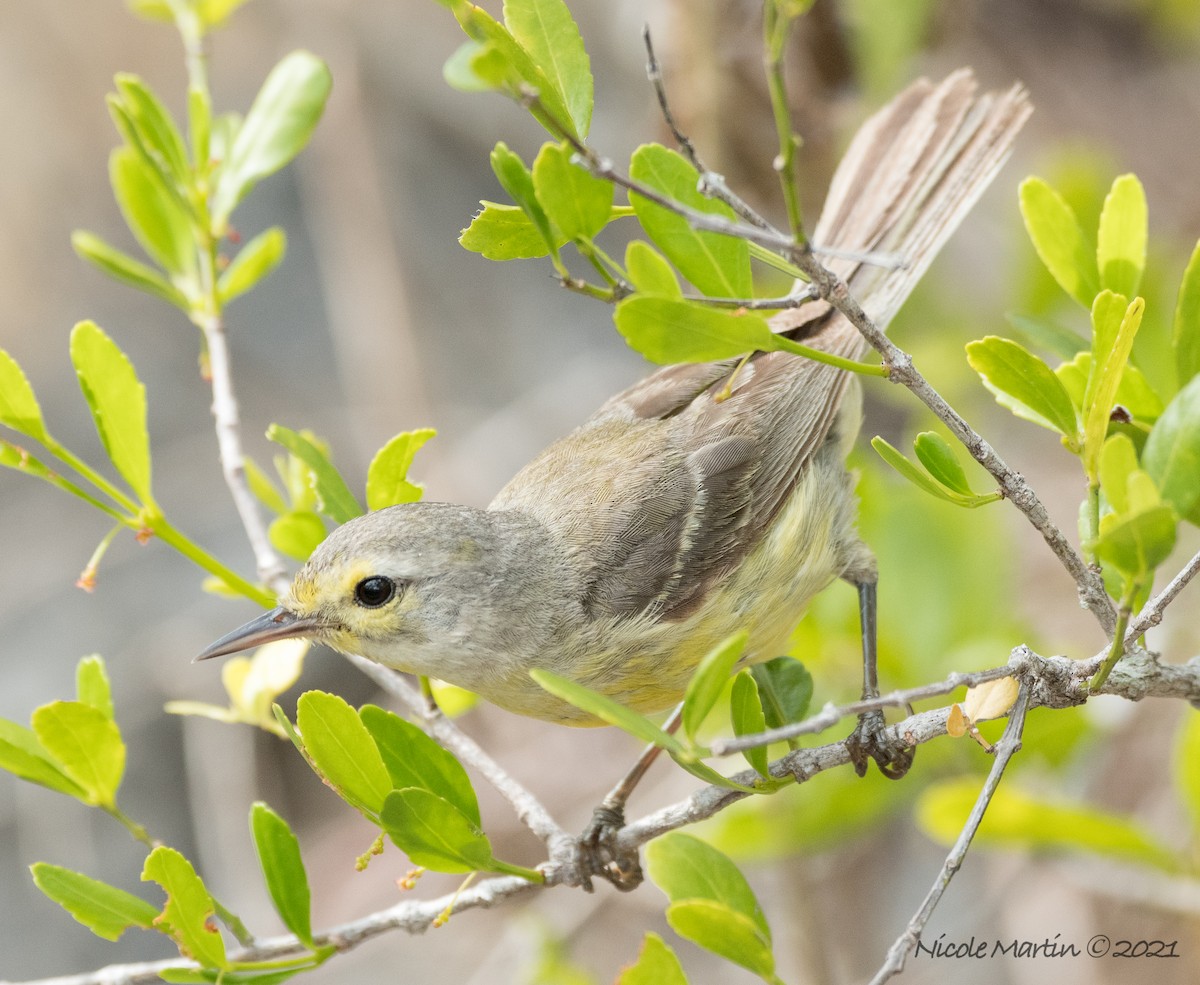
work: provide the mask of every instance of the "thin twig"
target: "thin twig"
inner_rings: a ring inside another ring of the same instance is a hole
[[[1029,702],[1029,687],[1022,683],[1002,737],[996,745],[996,758],[968,818],[927,895],[902,934],[889,949],[885,962],[871,981],[871,985],[880,985],[902,971],[907,957],[920,941],[921,935],[929,919],[961,865],[1012,756],[1021,748],[1021,737]]]
[[[1130,624],[1125,639],[1127,645],[1161,622],[1165,609],[1179,593],[1200,571],[1200,551],[1189,560],[1189,561],[1157,596],[1148,602]]]

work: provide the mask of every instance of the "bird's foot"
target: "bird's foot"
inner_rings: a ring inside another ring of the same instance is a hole
[[[623,848],[618,845],[617,836],[625,823],[623,807],[602,804],[595,809],[592,819],[579,839],[585,875],[594,875],[604,878],[621,891],[631,891],[641,884],[644,878],[636,848]],[[590,879],[586,879],[585,886],[590,892]]]
[[[846,740],[846,746],[857,775],[861,777],[866,774],[870,760],[874,760],[882,774],[889,779],[900,779],[906,774],[914,761],[915,749],[900,739],[890,736],[887,732],[882,711],[876,710],[860,715],[857,726]]]

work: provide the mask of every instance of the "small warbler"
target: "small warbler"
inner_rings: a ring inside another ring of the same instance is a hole
[[[738,367],[737,360],[663,367],[609,401],[577,430],[553,444],[520,471],[486,509],[429,502],[391,507],[350,521],[331,533],[300,571],[279,606],[217,641],[199,656],[209,658],[288,637],[307,637],[393,668],[458,684],[511,711],[569,725],[595,725],[599,721],[539,688],[528,672],[543,667],[645,712],[676,704],[702,656],[734,632],[748,631],[747,663],[780,655],[807,602],[836,578],[850,580],[873,605],[876,563],[855,532],[856,498],[844,458],[860,427],[861,401],[856,378],[843,370],[791,354],[758,352]],[[876,324],[885,325],[997,170],[1030,110],[1023,89],[978,96],[971,72],[961,69],[937,85],[921,79],[865,123],[847,150],[812,238]],[[867,347],[859,332],[824,300],[774,315],[771,327],[824,352],[861,360]],[[863,251],[896,255],[899,264],[872,263]]]

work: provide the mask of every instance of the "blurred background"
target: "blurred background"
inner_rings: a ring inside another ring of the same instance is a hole
[[[440,68],[462,37],[449,13],[429,0],[253,0],[213,37],[211,75],[217,108],[245,110],[273,62],[301,46],[329,60],[336,84],[324,120],[299,162],[259,188],[235,218],[245,238],[274,223],[287,228],[285,265],[228,313],[247,451],[266,464],[274,451],[261,435],[271,421],[319,433],[356,489],[376,448],[401,429],[438,427],[412,472],[431,498],[483,505],[526,459],[647,368],[614,333],[605,307],[560,290],[542,262],[491,264],[455,243],[482,199],[502,199],[486,159],[501,138],[530,160],[543,136],[520,111],[495,95],[464,95],[445,86]],[[819,0],[788,54],[809,216],[854,125],[912,78],[971,64],[987,88],[1024,81],[1037,109],[1009,164],[892,328],[932,380],[1033,483],[1069,533],[1084,488],[1049,434],[999,413],[962,358],[962,343],[985,334],[1010,334],[1006,311],[1082,322],[1038,266],[1017,214],[1016,183],[1035,172],[1060,187],[1091,227],[1112,176],[1135,170],[1147,188],[1152,226],[1147,318],[1169,319],[1180,274],[1200,230],[1200,14],[1189,0]],[[352,864],[375,835],[316,779],[288,744],[249,729],[163,713],[170,698],[224,702],[217,666],[189,662],[202,646],[254,614],[250,606],[202,594],[198,571],[161,545],[120,537],[105,557],[92,595],[73,587],[108,522],[82,504],[9,471],[0,475],[0,716],[24,723],[37,705],[72,694],[76,660],[94,651],[106,658],[130,755],[122,808],[196,861],[208,884],[262,934],[279,931],[258,878],[245,819],[251,801],[265,798],[297,828],[314,888],[315,926],[326,928],[391,904],[407,862],[392,850],[359,875]],[[254,565],[219,473],[196,332],[175,310],[106,279],[72,254],[70,232],[83,226],[134,252],[107,185],[107,155],[117,140],[103,102],[116,71],[136,72],[180,115],[186,75],[173,29],[133,18],[118,0],[0,4],[0,344],[25,367],[56,436],[94,462],[102,457],[67,356],[67,332],[77,319],[94,318],[130,355],[148,389],[157,499],[194,539],[246,574]],[[724,815],[703,833],[742,861],[774,929],[782,979],[837,984],[868,977],[926,892],[945,852],[915,820],[934,785],[984,775],[990,762],[976,747],[945,741],[923,749],[903,784],[839,773]],[[1014,644],[1085,658],[1104,644],[1065,576],[1030,527],[1004,506],[970,514],[924,500],[881,466],[863,453],[864,534],[880,556],[885,687],[1003,663]],[[710,165],[776,218],[773,133],[761,78],[760,5],[750,0],[574,0],[597,83],[592,145],[619,162],[643,141],[665,138],[644,70],[641,24],[651,23],[677,115]],[[662,919],[664,897],[649,883],[634,895],[553,891],[520,905],[467,913],[417,939],[392,933],[310,975],[309,982],[605,982],[634,959],[645,928],[664,934],[696,983],[748,982],[748,974],[676,939]],[[1155,962],[1157,981],[1189,982],[1200,957],[1200,887],[1095,856],[982,847],[974,852],[924,936],[947,939],[1178,939],[1183,960]],[[0,774],[0,978],[22,981],[168,955],[161,937],[132,931],[115,946],[95,938],[34,889],[25,866],[38,859],[70,867],[158,900],[138,879],[143,853],[109,817]],[[1014,784],[1034,797],[1049,794],[1123,816],[1194,862],[1198,842],[1172,777],[1184,707],[1097,701],[1084,711],[1033,714]],[[480,706],[462,724],[574,830],[637,752],[634,741],[611,731],[569,731]],[[853,698],[858,657],[852,592],[834,585],[797,631],[795,651],[817,675],[816,702]],[[973,982],[1128,982],[1134,975],[1121,961],[973,961]],[[932,424],[911,399],[880,384],[870,390],[866,430],[899,444]],[[335,654],[312,653],[299,688],[332,689],[356,705],[382,696]],[[540,848],[482,783],[483,820],[500,856],[533,865]],[[687,795],[696,781],[661,763],[630,805],[633,817]],[[1153,642],[1174,662],[1198,652],[1187,597]],[[964,965],[913,958],[904,981],[938,982]],[[457,880],[428,874],[415,893],[447,892]]]

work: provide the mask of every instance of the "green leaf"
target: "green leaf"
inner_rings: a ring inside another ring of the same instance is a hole
[[[692,229],[686,218],[636,194],[630,194],[630,201],[643,228],[651,240],[702,293],[713,297],[749,298],[753,291],[748,247],[744,240],[709,232],[698,232]],[[664,196],[692,209],[735,220],[735,213],[722,202],[706,198],[696,189],[700,174],[681,155],[658,144],[649,144],[638,147],[631,159],[630,174],[633,179],[654,189]]]
[[[297,724],[305,750],[314,767],[341,797],[373,821],[377,821],[384,799],[392,788],[392,783],[377,746],[358,714],[340,697],[320,691],[308,691],[299,698],[297,706]]]
[[[775,981],[774,974],[775,964],[769,939],[750,918],[716,901],[705,899],[686,899],[670,903],[666,911],[667,922],[677,934],[742,967],[769,981]]]
[[[99,435],[111,461],[143,503],[151,503],[151,469],[145,390],[128,358],[114,342],[93,322],[83,321],[76,325],[70,336],[70,353],[82,391],[91,411]]]
[[[747,631],[741,631],[731,636],[710,650],[702,660],[688,682],[682,707],[682,723],[685,734],[695,741],[701,727],[728,682],[734,667],[744,651],[748,638]]]
[[[147,856],[141,877],[143,881],[153,881],[159,884],[168,897],[161,916],[155,924],[174,939],[182,954],[209,968],[223,969],[228,967],[223,939],[214,922],[215,907],[211,896],[189,861],[174,849],[160,845]]]
[[[74,701],[57,701],[40,707],[33,712],[31,724],[40,744],[57,763],[65,774],[83,789],[88,803],[108,808],[115,807],[115,796],[123,775],[126,752],[118,727],[105,713],[90,705]]]
[[[490,842],[474,823],[449,802],[427,790],[408,788],[389,792],[383,804],[380,822],[395,844],[417,865],[441,872],[466,872],[490,869],[493,861]]]
[[[646,932],[636,963],[621,970],[615,985],[689,985],[678,958],[673,951],[656,933]]]
[[[311,901],[310,890],[297,839],[286,822],[265,803],[257,802],[252,805],[250,817],[252,834],[268,891],[277,912],[285,925],[305,945],[313,947],[311,923]]]
[[[1095,250],[1089,244],[1072,209],[1062,197],[1040,178],[1028,178],[1021,184],[1019,194],[1021,211],[1026,229],[1042,262],[1065,291],[1086,308],[1091,308],[1094,297],[1100,289]]]
[[[95,654],[81,659],[77,666],[76,683],[78,700],[99,710],[109,719],[113,719],[114,715],[110,684],[102,658]]]
[[[1174,398],[1160,416],[1148,438],[1142,456],[1142,466],[1154,480],[1164,500],[1171,504],[1179,515],[1194,524],[1200,524],[1200,375],[1192,379]]]
[[[1010,785],[1002,785],[994,794],[975,839],[975,844],[984,847],[1002,847],[1063,853],[1085,852],[1116,860],[1150,866],[1171,873],[1179,873],[1184,867],[1183,857],[1130,819],[1086,806],[1039,798],[1016,789]],[[965,777],[935,783],[920,795],[915,814],[919,826],[937,842],[948,846],[956,840],[978,796],[978,779]]]
[[[374,456],[368,469],[366,485],[366,499],[368,509],[373,511],[391,506],[419,501],[423,494],[423,486],[408,481],[407,474],[416,454],[436,433],[435,429],[427,428],[402,432],[388,441]]]
[[[270,73],[239,130],[227,157],[220,169],[212,205],[213,223],[219,228],[223,226],[236,206],[259,181],[282,168],[296,156],[309,140],[323,111],[332,83],[328,68],[319,58],[305,51],[296,51],[283,58]]]
[[[753,351],[775,349],[775,340],[764,317],[754,312],[718,309],[688,301],[656,296],[636,295],[620,302],[615,308],[614,323],[629,345],[652,361],[662,364],[713,361],[735,357]]]
[[[1130,415],[1139,421],[1151,424],[1160,416],[1163,410],[1161,399],[1138,367],[1130,363],[1124,367],[1116,396],[1116,403],[1129,411]],[[1077,353],[1073,360],[1059,365],[1054,371],[1066,389],[1076,407],[1082,409],[1085,401],[1088,381],[1091,375],[1092,357],[1090,352]]]
[[[77,872],[39,861],[30,867],[35,884],[45,895],[65,909],[69,914],[99,937],[111,941],[117,941],[125,930],[132,927],[152,930],[159,911],[149,903],[125,891]]]
[[[1101,518],[1099,537],[1091,547],[1098,560],[1115,568],[1131,580],[1143,580],[1168,558],[1175,545],[1177,520],[1176,512],[1168,505],[1160,505],[1127,516],[1107,515]]]
[[[505,25],[550,82],[566,107],[577,136],[585,137],[589,130],[593,105],[593,80],[589,61],[579,30],[563,0],[504,0],[503,11]]]
[[[86,802],[87,794],[83,788],[64,773],[60,765],[53,760],[49,752],[42,746],[34,732],[8,720],[0,719],[0,767],[18,777]]]
[[[275,549],[297,561],[306,561],[325,538],[327,534],[325,523],[317,513],[306,510],[286,512],[272,520],[268,528],[268,538]]]
[[[182,209],[177,199],[163,188],[158,176],[139,154],[127,145],[112,151],[109,163],[110,180],[116,199],[127,224],[142,247],[150,257],[172,274],[194,273],[196,265],[196,248],[188,215]]]
[[[766,729],[766,721],[756,682],[749,670],[743,670],[735,677],[731,692],[731,721],[734,733],[738,736],[762,734]],[[743,751],[744,756],[751,767],[764,777],[769,777],[769,760],[767,746],[757,746]]]
[[[220,277],[218,283],[218,292],[222,305],[226,304],[250,290],[273,272],[283,260],[286,250],[286,235],[280,227],[272,227],[259,234],[243,246]]]
[[[974,492],[970,487],[960,461],[951,446],[941,436],[934,432],[921,432],[914,441],[914,450],[921,463],[934,479],[946,487],[965,496],[973,496]]]
[[[251,491],[258,500],[270,510],[278,515],[287,512],[289,508],[287,503],[274,483],[263,469],[252,459],[248,456],[243,459],[243,465],[247,481]]]
[[[649,843],[646,847],[647,870],[652,881],[674,902],[686,900],[703,899],[717,903],[749,919],[769,943],[770,937],[769,926],[754,894],[744,876],[726,855],[694,836],[672,832]]]
[[[686,750],[677,738],[663,730],[646,717],[625,707],[607,696],[544,669],[532,669],[529,674],[537,684],[551,694],[609,724],[614,725],[641,740],[671,752],[685,754]]]
[[[625,256],[625,263],[628,276],[636,290],[641,294],[658,296],[678,300],[682,300],[682,291],[674,271],[665,258],[644,241],[634,240],[627,245]]]
[[[1129,513],[1130,505],[1127,490],[1130,476],[1138,469],[1137,453],[1132,441],[1124,434],[1114,434],[1107,439],[1101,452],[1099,464],[1099,475],[1101,488],[1116,513]]]
[[[153,165],[174,188],[186,186],[190,173],[185,144],[176,124],[165,107],[149,87],[138,76],[120,72],[115,78],[117,97],[139,139],[141,146]]]
[[[803,720],[807,713],[813,692],[813,678],[801,661],[787,656],[780,656],[769,661],[753,665],[749,670],[757,683],[767,725],[772,729]]]
[[[1020,416],[1072,439],[1077,435],[1078,425],[1074,407],[1067,392],[1055,374],[1043,361],[1015,342],[995,336],[969,343],[966,348],[968,361],[992,392],[1012,399],[999,400]]]
[[[311,470],[313,487],[318,499],[319,508],[338,524],[344,523],[362,514],[363,510],[348,487],[323,450],[302,434],[277,424],[271,424],[266,435],[268,439],[281,445],[302,461]]]
[[[871,441],[871,445],[884,461],[908,480],[926,492],[942,500],[967,508],[974,508],[997,500],[1000,494],[995,492],[981,495],[974,494],[964,495],[944,485],[927,472],[911,462],[897,449],[880,436],[875,436]]]
[[[198,172],[206,173],[211,159],[212,117],[211,97],[206,87],[190,84],[188,90],[188,117],[191,145],[193,149],[193,166]]]
[[[469,38],[461,44],[443,65],[443,79],[453,88],[466,92],[490,91],[496,87],[495,83],[488,80],[488,77],[476,71],[475,62],[477,57],[487,57],[494,52],[492,48]]]
[[[41,410],[32,387],[18,363],[4,350],[0,348],[0,423],[20,433],[43,442],[47,436]]]
[[[185,312],[189,311],[189,302],[185,295],[152,268],[119,251],[91,232],[77,229],[71,236],[71,243],[77,254],[114,279],[164,300]]]
[[[1200,370],[1200,241],[1198,241],[1187,264],[1181,283],[1175,308],[1173,324],[1173,345],[1176,361],[1177,380],[1180,387],[1185,386]]]
[[[1148,216],[1146,199],[1142,185],[1134,174],[1125,174],[1115,179],[1104,203],[1099,222],[1097,249],[1097,259],[1100,287],[1129,298],[1137,295],[1145,265],[1148,230]]]
[[[1092,371],[1085,394],[1084,413],[1084,465],[1089,479],[1094,479],[1098,473],[1100,451],[1108,432],[1108,426],[1118,390],[1141,321],[1145,303],[1142,298],[1136,298],[1124,309],[1114,335],[1110,334],[1108,313],[1115,311],[1124,301],[1123,297],[1103,292],[1097,298],[1093,314],[1094,326]]]
[[[536,197],[550,220],[567,238],[574,240],[591,240],[609,221],[612,214],[613,184],[595,177],[571,160],[572,152],[561,144],[546,143],[541,149],[533,164],[532,179]]]
[[[494,174],[504,190],[511,196],[540,234],[546,247],[553,253],[557,253],[558,234],[552,228],[549,219],[537,197],[532,175],[519,156],[508,148],[503,142],[498,142],[491,153],[490,162]]]
[[[569,240],[565,235],[556,232],[553,237],[553,249],[548,245],[543,233],[521,207],[482,201],[483,210],[475,216],[468,228],[462,231],[458,241],[465,249],[479,254],[492,261],[539,258],[556,251]]]
[[[377,746],[394,788],[419,788],[441,797],[476,826],[482,825],[477,798],[467,773],[457,759],[415,725],[377,706],[367,705],[360,710],[361,720]]]

